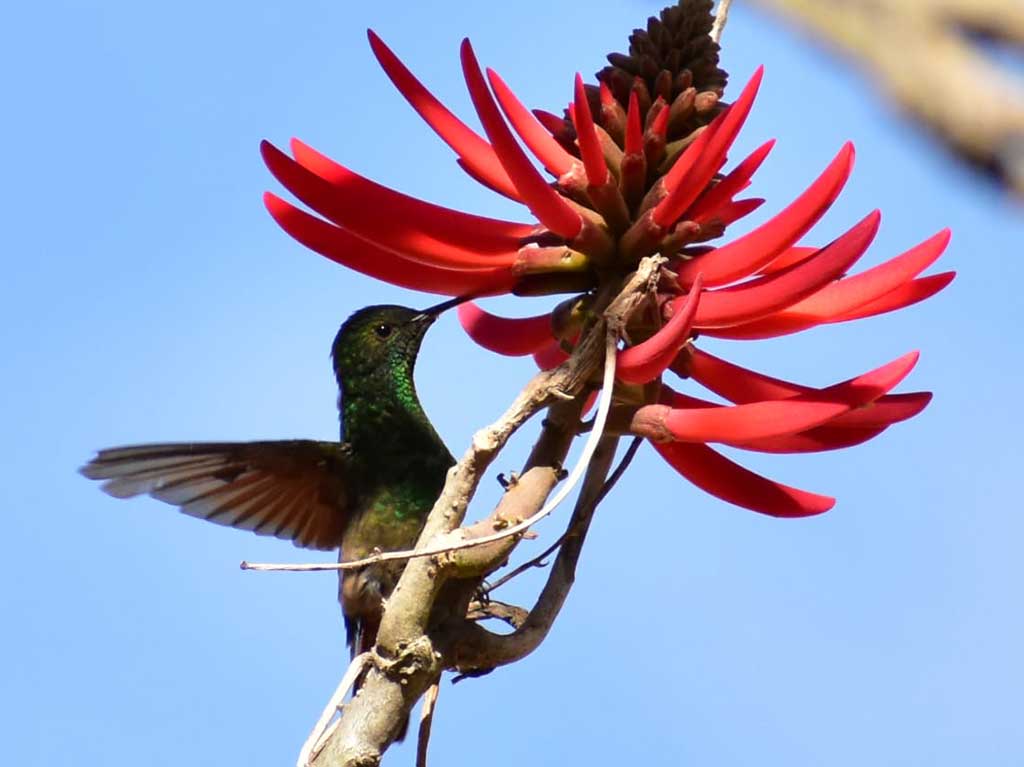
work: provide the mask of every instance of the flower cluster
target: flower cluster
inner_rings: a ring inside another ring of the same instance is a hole
[[[267,192],[264,200],[273,218],[299,242],[342,264],[395,285],[447,295],[573,295],[545,315],[520,319],[498,317],[469,302],[459,307],[460,322],[473,340],[500,355],[532,355],[542,369],[563,362],[589,320],[599,287],[621,282],[645,256],[665,256],[655,298],[631,320],[616,366],[621,387],[634,389],[628,429],[647,438],[674,469],[702,489],[734,504],[774,516],[803,516],[827,511],[835,500],[774,482],[741,467],[708,445],[716,442],[752,451],[795,454],[856,446],[924,409],[930,393],[889,394],[917,363],[914,352],[859,377],[824,388],[809,388],[738,367],[697,348],[696,337],[749,340],[786,335],[823,324],[849,321],[899,309],[934,295],[953,279],[952,272],[919,277],[941,254],[950,239],[946,230],[882,264],[852,275],[847,273],[872,243],[881,217],[875,210],[823,248],[797,244],[839,195],[850,174],[855,152],[848,143],[798,198],[751,232],[717,247],[707,244],[765,201],[740,197],[774,145],[769,141],[727,170],[727,155],[754,102],[763,74],[758,68],[732,104],[721,102],[726,76],[717,65],[717,45],[707,37],[712,19],[708,0],[683,0],[631,36],[630,54],[612,54],[595,87],[578,76],[565,116],[526,108],[495,71],[481,69],[468,39],[461,46],[464,79],[486,136],[476,133],[441,104],[372,31],[371,49],[399,92],[458,156],[458,164],[478,182],[527,207],[537,223],[481,217],[423,202],[372,182],[294,139],[290,156],[264,141],[262,154],[273,175],[318,217]],[[734,404],[722,406],[674,391],[660,379],[667,370],[698,383]]]

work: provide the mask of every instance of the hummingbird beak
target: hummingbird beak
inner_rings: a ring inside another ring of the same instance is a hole
[[[413,318],[414,322],[428,321],[433,322],[442,312],[473,299],[474,295],[465,295],[453,298],[430,307],[421,311],[417,316]]]

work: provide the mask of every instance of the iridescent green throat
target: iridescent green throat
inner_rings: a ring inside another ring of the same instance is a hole
[[[440,442],[419,401],[413,379],[414,359],[399,354],[390,355],[386,364],[362,376],[342,376],[339,404],[344,439],[352,444],[358,454],[376,455],[382,451],[412,452],[425,446],[433,447]]]

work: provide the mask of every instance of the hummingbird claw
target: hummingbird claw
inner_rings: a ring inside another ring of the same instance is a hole
[[[497,478],[498,482],[502,487],[506,491],[513,487],[517,484],[519,478],[517,472],[511,472],[507,475],[504,473],[500,473]]]
[[[557,398],[561,399],[565,401],[572,401],[575,397],[561,389],[555,387],[550,390],[551,394]]]

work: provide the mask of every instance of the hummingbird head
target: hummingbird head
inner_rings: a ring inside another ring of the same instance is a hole
[[[442,311],[468,299],[456,298],[423,310],[418,310],[395,305],[375,305],[358,310],[343,323],[333,343],[332,358],[339,385],[344,389],[360,380],[371,380],[377,386],[386,386],[390,381],[400,385],[411,380],[413,369],[424,335]]]
[[[333,343],[332,358],[339,385],[364,377],[386,377],[393,371],[397,373],[408,364],[410,373],[424,335],[436,317],[409,308],[395,305],[380,305],[363,308],[351,315],[340,328]]]
[[[396,424],[415,425],[431,443],[440,441],[420,407],[413,379],[414,367],[424,335],[442,311],[467,299],[457,298],[422,311],[395,305],[370,306],[357,311],[342,324],[332,346],[332,358],[339,389],[339,409],[341,414],[343,438],[360,447],[363,453],[386,450],[393,440],[409,441],[409,428],[396,428]]]

